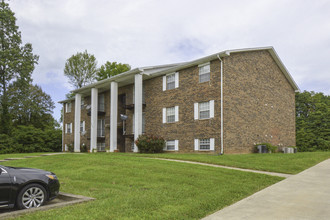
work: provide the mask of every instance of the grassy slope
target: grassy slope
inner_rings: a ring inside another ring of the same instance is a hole
[[[22,153],[6,154],[0,154],[0,160],[2,160],[8,158],[22,158],[26,156],[35,156],[43,154],[48,154],[45,152],[40,152],[42,153],[38,152],[40,153]]]
[[[25,166],[39,168],[54,171],[58,176],[61,183],[61,191],[88,196],[96,198],[93,202],[26,215],[20,218],[29,219],[198,219],[235,202],[280,180],[281,178],[264,175],[196,165],[176,163],[165,161],[160,161],[118,154],[101,154],[72,154],[52,156],[6,162],[2,165]]]
[[[284,154],[280,153],[274,154],[243,154],[231,155],[227,154],[221,156],[217,155],[197,154],[176,154],[172,153],[156,154],[136,154],[136,156],[149,157],[155,157],[164,158],[185,160],[201,162],[236,167],[251,169],[260,170],[283,173],[294,174],[298,173],[326,159],[330,158],[330,152],[303,152],[305,153],[289,154]]]

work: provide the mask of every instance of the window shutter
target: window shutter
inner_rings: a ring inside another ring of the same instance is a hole
[[[65,133],[67,133],[68,128],[68,124],[65,124]]]
[[[178,122],[179,120],[179,106],[175,106],[175,122]]]
[[[166,151],[167,149],[167,142],[166,140],[163,148],[163,151]]]
[[[83,121],[83,131],[85,131],[85,121]]]
[[[175,151],[178,151],[178,148],[179,140],[175,140]]]
[[[167,90],[166,89],[166,76],[167,75],[163,76],[163,91]]]
[[[210,100],[210,118],[214,118],[214,100]]]
[[[194,150],[197,151],[199,150],[199,139],[195,139],[194,142]]]
[[[175,88],[178,88],[179,86],[179,72],[175,72]]]
[[[163,108],[163,123],[166,123],[166,108]]]
[[[70,125],[70,133],[73,133],[73,127],[71,122]]]
[[[199,116],[198,118],[199,114],[198,103],[194,103],[194,119],[197,120],[198,120]]]
[[[215,138],[214,140],[214,138],[210,138],[210,150],[213,151],[214,151]]]

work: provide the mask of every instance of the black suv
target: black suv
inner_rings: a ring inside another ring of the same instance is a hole
[[[0,165],[0,208],[12,208],[16,205],[17,209],[26,209],[38,207],[44,204],[44,203],[53,199],[58,195],[60,186],[59,182],[56,175],[54,173],[38,169],[24,168],[9,167]]]

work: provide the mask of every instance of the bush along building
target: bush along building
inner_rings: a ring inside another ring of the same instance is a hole
[[[63,116],[63,152],[72,146],[75,152],[79,152],[81,146],[85,145],[90,152],[100,151],[115,152],[139,152],[134,143],[138,136],[145,133],[163,137],[167,141],[164,150],[171,152],[243,153],[251,153],[256,143],[268,143],[282,147],[295,146],[295,91],[300,90],[276,53],[273,47],[228,50],[189,62],[166,65],[136,68],[104,80],[89,85],[73,91],[75,98],[62,101],[64,107]]]

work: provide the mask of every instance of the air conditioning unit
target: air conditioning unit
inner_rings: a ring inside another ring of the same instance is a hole
[[[284,147],[283,150],[284,153],[295,153],[294,150],[294,148],[288,147]]]

